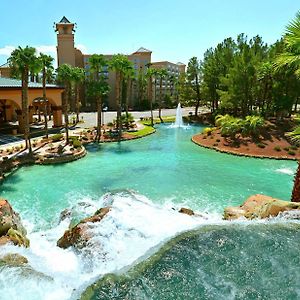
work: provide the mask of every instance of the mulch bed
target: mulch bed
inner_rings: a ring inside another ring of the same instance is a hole
[[[202,133],[193,136],[192,141],[200,146],[231,154],[245,156],[249,156],[261,158],[286,159],[293,160],[300,160],[300,146],[299,148],[292,144],[285,138],[284,131],[279,127],[272,124],[267,127],[267,129],[254,142],[253,139],[240,136],[242,135],[237,136],[235,140],[231,140],[229,137],[222,137],[219,129],[214,131],[210,136]]]

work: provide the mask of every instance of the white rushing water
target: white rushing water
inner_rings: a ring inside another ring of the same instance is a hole
[[[179,213],[176,208],[156,206],[144,196],[129,192],[122,192],[113,194],[107,194],[98,201],[89,200],[87,205],[75,205],[72,212],[76,215],[77,210],[85,210],[87,215],[91,215],[91,211],[95,211],[98,207],[112,206],[111,210],[100,223],[92,223],[91,232],[92,237],[87,246],[80,251],[70,248],[65,250],[57,247],[56,243],[70,224],[70,219],[66,219],[52,229],[45,231],[31,231],[28,235],[31,242],[30,248],[26,249],[9,245],[0,248],[0,257],[8,253],[17,253],[26,257],[29,261],[28,266],[0,266],[0,283],[1,299],[27,299],[31,300],[38,299],[56,300],[71,299],[77,299],[85,288],[94,281],[106,273],[116,272],[122,268],[131,266],[147,253],[148,256],[152,254],[150,249],[165,242],[172,237],[181,232],[195,228],[203,224],[216,223],[222,222],[220,215],[190,216]],[[27,228],[33,227],[25,221]]]

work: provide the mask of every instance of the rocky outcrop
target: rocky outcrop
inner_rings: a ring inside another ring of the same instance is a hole
[[[292,211],[296,213],[300,210],[300,202],[293,202],[285,201],[267,196],[258,194],[250,197],[240,206],[236,207],[229,207],[225,208],[224,213],[224,220],[230,220],[237,219],[243,217],[248,219],[252,219],[259,218],[261,219],[278,216],[279,214],[283,214],[286,212]]]
[[[186,214],[191,216],[195,215],[194,211],[188,208],[182,208],[179,210],[179,214],[180,213]]]
[[[28,262],[27,258],[19,254],[15,253],[9,253],[11,254],[7,254],[2,257],[0,257],[0,265],[3,264],[11,266],[20,266],[28,264]]]
[[[5,244],[11,242],[16,245],[22,246],[29,247],[29,241],[26,236],[27,233],[21,222],[19,214],[14,211],[8,201],[4,199],[0,199],[0,246]]]
[[[89,232],[90,224],[93,223],[100,222],[107,214],[110,210],[110,207],[106,207],[98,210],[96,212],[93,216],[86,218],[81,221],[75,226],[69,230],[65,231],[64,235],[58,240],[57,245],[58,247],[66,249],[67,248],[71,246],[73,246],[79,249],[85,246],[86,244],[92,237]]]

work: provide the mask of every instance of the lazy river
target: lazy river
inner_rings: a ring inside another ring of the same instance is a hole
[[[260,193],[287,200],[290,196],[296,164],[291,161],[267,160],[239,157],[219,153],[199,147],[191,142],[191,136],[200,131],[202,127],[171,128],[167,125],[159,125],[155,134],[139,140],[88,147],[88,155],[83,159],[67,164],[51,166],[37,166],[23,167],[9,177],[1,186],[1,196],[9,200],[15,210],[19,212],[26,228],[32,246],[28,249],[6,246],[0,248],[0,254],[16,252],[28,258],[30,268],[0,266],[0,281],[1,299],[77,299],[81,297],[85,299],[259,299],[285,299],[279,296],[286,294],[288,299],[297,299],[300,288],[298,277],[300,270],[297,260],[300,256],[298,223],[279,219],[268,222],[235,222],[231,223],[222,221],[223,208],[230,205],[239,205],[250,195]],[[73,222],[94,213],[96,209],[108,204],[113,207],[112,212],[94,230],[94,237],[89,245],[81,251],[65,250],[56,247],[56,242],[70,224],[70,219],[59,222],[60,212],[67,208],[72,212]],[[205,215],[203,219],[182,215],[174,210],[181,207],[188,207]],[[116,274],[108,277],[102,277],[108,273]],[[94,282],[98,283],[84,292]],[[247,288],[244,294],[240,290]],[[288,259],[291,254],[295,259]]]

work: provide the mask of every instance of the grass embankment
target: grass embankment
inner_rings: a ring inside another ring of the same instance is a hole
[[[170,123],[175,122],[176,117],[174,116],[164,116],[166,117],[162,117],[163,122]],[[151,126],[151,119],[149,118],[147,119],[145,119],[141,121],[143,125]],[[161,122],[162,121],[158,118],[154,118],[153,121],[154,124],[160,124]]]
[[[152,119],[148,118],[141,121],[141,122],[145,127],[142,129],[135,132],[130,132],[126,133],[128,134],[135,137],[141,137],[146,136],[155,132],[155,130],[151,125],[151,120]],[[175,122],[175,116],[165,116],[167,117],[162,117],[164,123],[169,123]],[[154,124],[160,124],[161,122],[162,121],[158,118],[154,118],[153,121]]]
[[[144,125],[146,126],[142,129],[135,132],[129,132],[126,134],[136,137],[141,137],[151,134],[155,132],[155,129],[153,127],[146,125]]]

